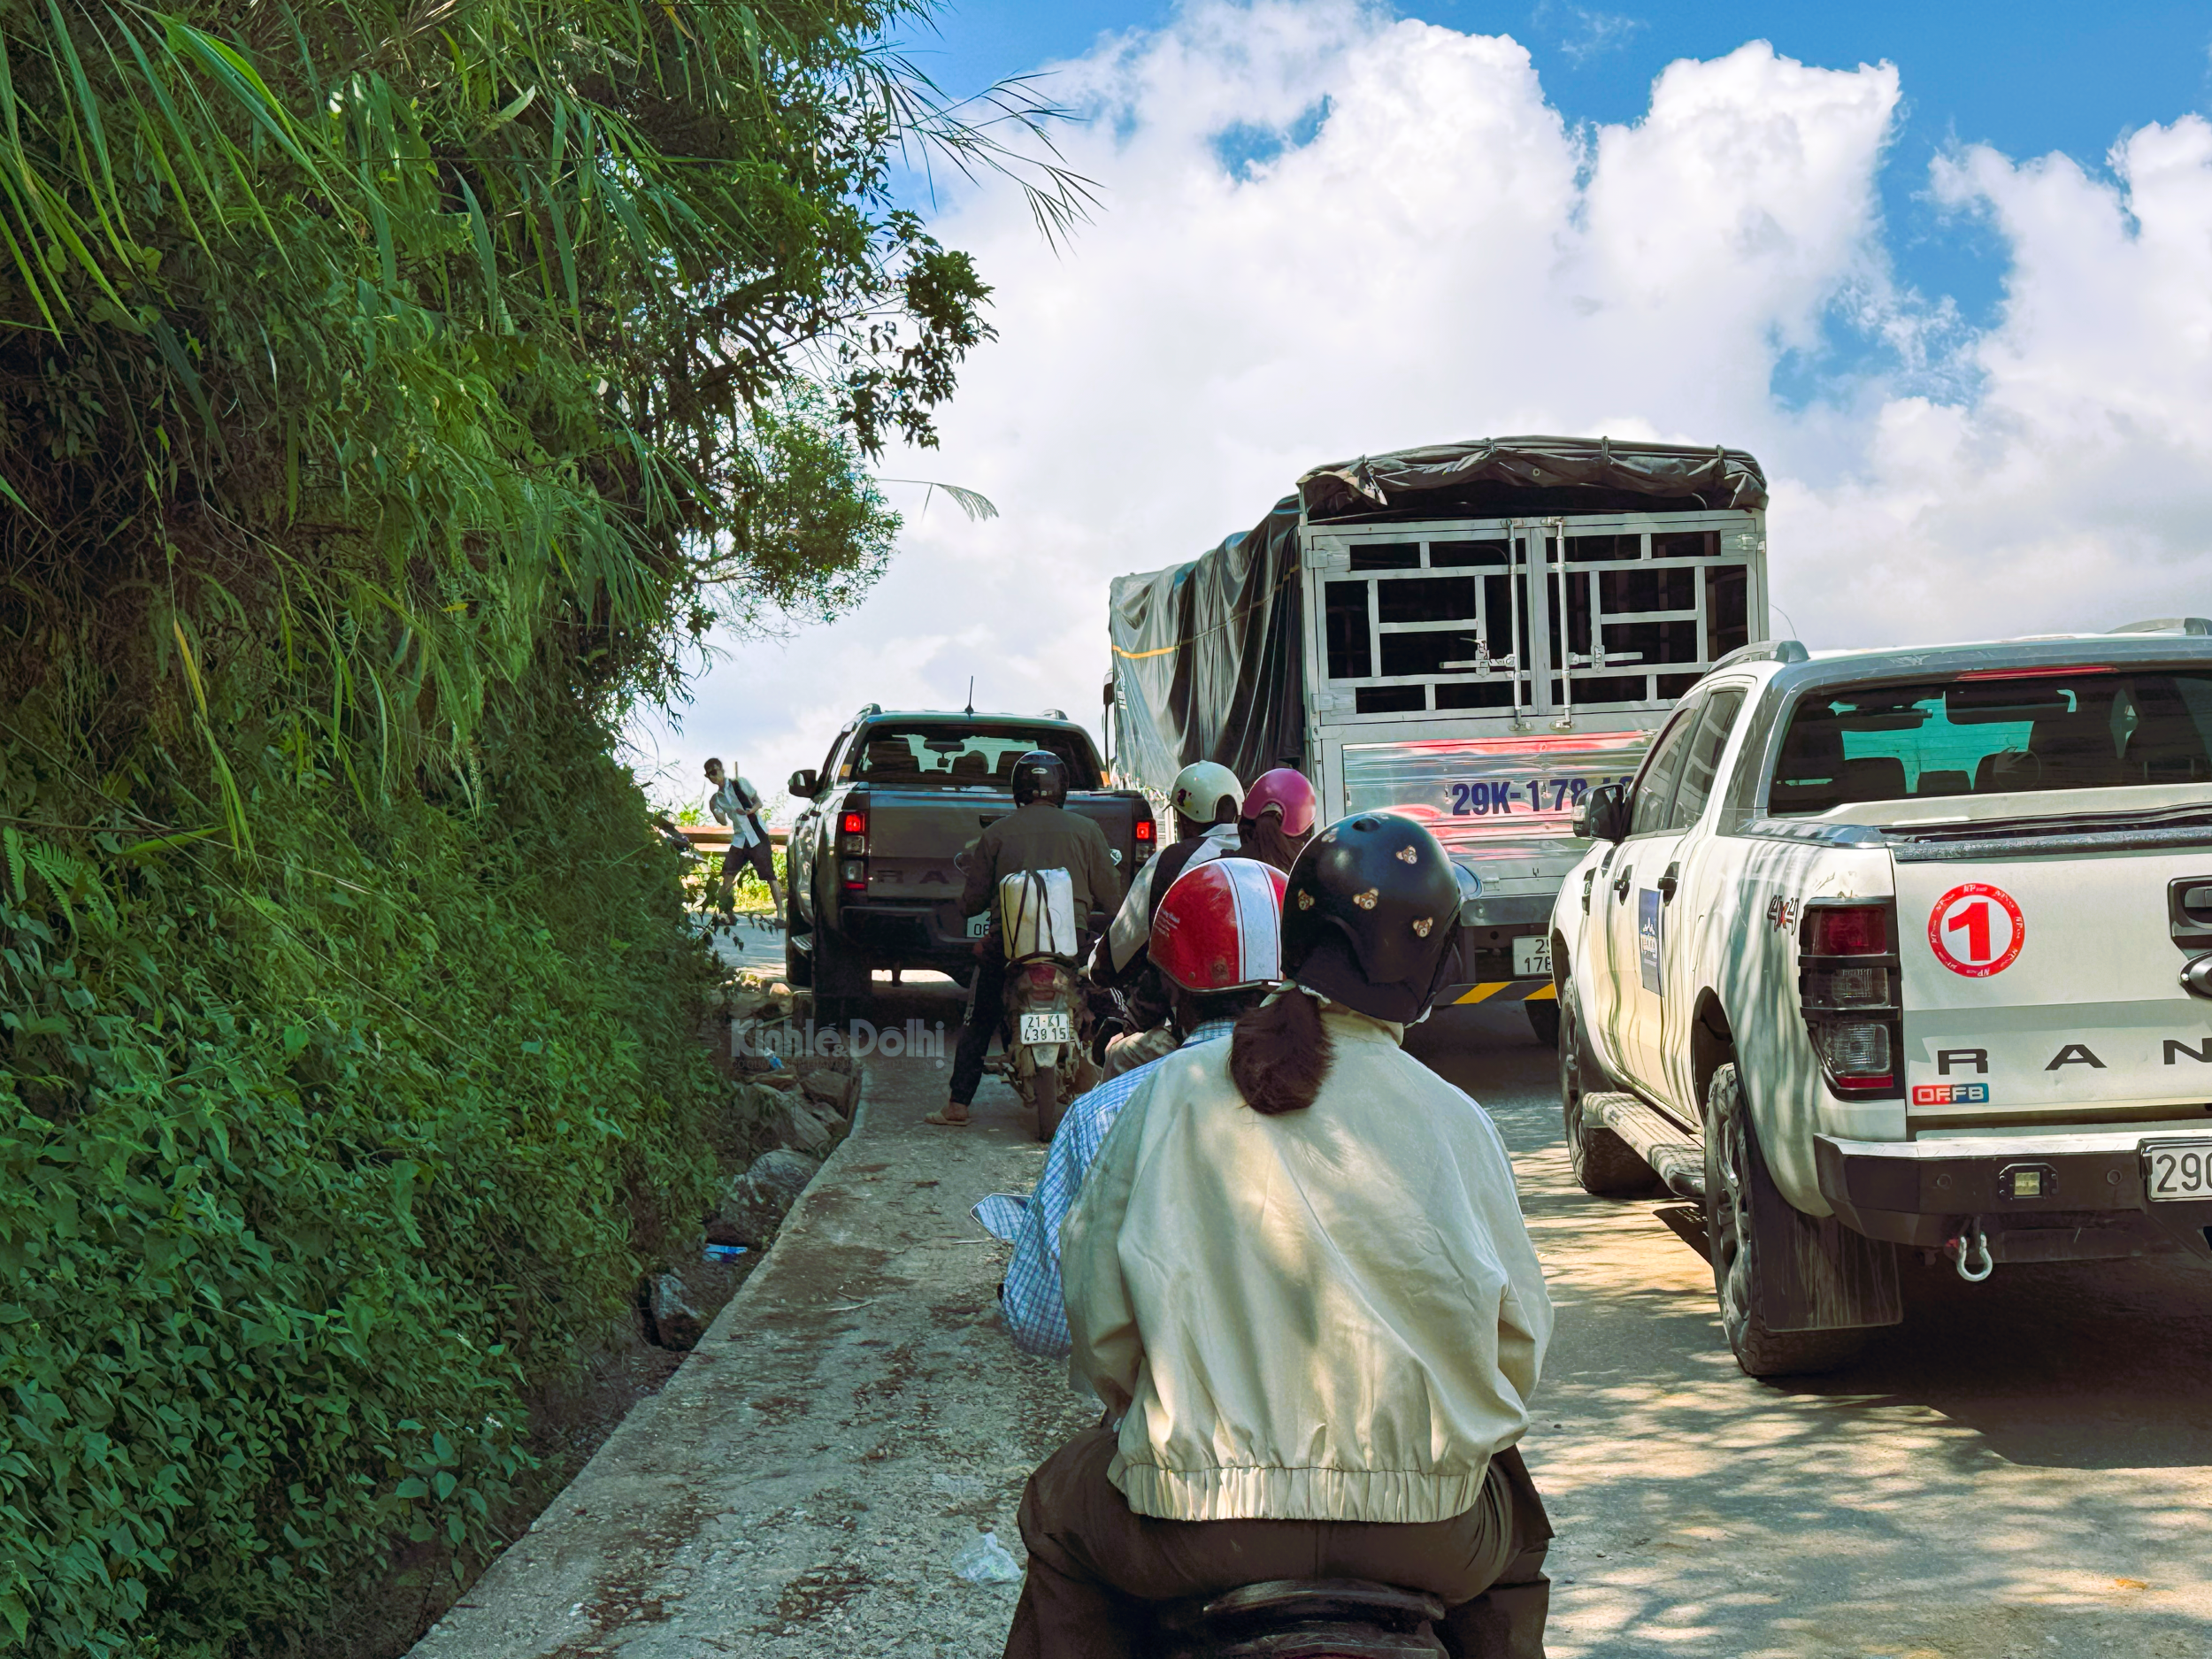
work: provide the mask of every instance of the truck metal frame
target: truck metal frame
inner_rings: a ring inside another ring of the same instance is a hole
[[[1175,765],[1217,758],[1249,776],[1271,764],[1295,764],[1316,785],[1324,822],[1366,810],[1404,812],[1436,832],[1468,879],[1454,1002],[1522,998],[1540,1036],[1556,1023],[1547,950],[1552,897],[1586,846],[1571,834],[1573,810],[1592,785],[1629,778],[1674,700],[1734,649],[1767,638],[1764,492],[1753,459],[1738,452],[1612,446],[1602,440],[1507,439],[1317,468],[1261,526],[1189,565],[1115,583],[1115,673],[1108,689],[1111,765],[1162,800]],[[1246,705],[1213,715],[1197,706],[1209,678]],[[1734,493],[1713,487],[1724,457]],[[1283,718],[1294,675],[1297,724]]]

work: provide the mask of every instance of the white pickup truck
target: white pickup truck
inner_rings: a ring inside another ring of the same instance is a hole
[[[2212,1257],[2212,622],[2188,618],[2093,635],[1812,656],[1793,641],[1752,645],[1724,659],[1678,703],[1632,783],[1591,791],[1578,826],[1594,844],[1559,895],[1552,920],[1565,1137],[1578,1179],[1594,1194],[1626,1195],[1664,1185],[1703,1202],[1722,1320],[1740,1364],[1753,1376],[1822,1370],[1847,1362],[1868,1329],[1901,1320],[1900,1264],[1909,1254],[1978,1280],[1999,1266],[2179,1252]]]

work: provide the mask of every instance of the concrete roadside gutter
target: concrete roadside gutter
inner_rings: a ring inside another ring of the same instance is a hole
[[[800,1655],[997,1655],[1019,1586],[963,1579],[952,1563],[987,1529],[1020,1563],[1015,1507],[1028,1471],[1097,1409],[1069,1388],[1063,1366],[1019,1356],[999,1324],[995,1292],[1009,1250],[973,1222],[968,1206],[988,1191],[1027,1192],[1042,1161],[1030,1117],[1002,1083],[987,1081],[969,1130],[941,1131],[919,1121],[944,1095],[942,1061],[871,1059],[855,1126],[796,1205],[768,1256],[660,1394],[640,1404],[533,1526],[414,1649],[410,1659],[549,1659],[618,1654],[628,1659],[795,1659]],[[942,997],[918,988],[886,1017],[946,1018]]]

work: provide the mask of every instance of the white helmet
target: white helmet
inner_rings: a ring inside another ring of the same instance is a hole
[[[1241,810],[1242,789],[1234,773],[1217,762],[1202,761],[1187,765],[1176,777],[1170,801],[1178,816],[1201,826],[1235,822]]]

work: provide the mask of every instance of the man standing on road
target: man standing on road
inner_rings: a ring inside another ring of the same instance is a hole
[[[1148,948],[1151,959],[1173,988],[1170,1026],[1183,1049],[1230,1035],[1237,1018],[1259,1004],[1281,977],[1279,933],[1285,874],[1254,860],[1218,859],[1187,871],[1168,891],[1156,912]],[[1016,1346],[1030,1355],[1063,1358],[1071,1351],[1060,1270],[1060,1229],[1109,1131],[1123,1108],[1158,1067],[1156,1060],[1122,1073],[1075,1100],[1056,1132],[1039,1181],[1025,1207],[1001,1293],[1003,1315]]]
[[[966,1024],[959,1038],[946,1108],[927,1115],[924,1121],[940,1126],[964,1126],[991,1041],[1002,1019],[1006,962],[997,910],[998,883],[1008,876],[1053,869],[1065,870],[1071,880],[1077,927],[1087,930],[1092,911],[1113,905],[1119,896],[1118,882],[1104,833],[1094,822],[1066,809],[1067,775],[1064,762],[1048,750],[1032,750],[1017,761],[1010,784],[1017,810],[989,824],[968,856],[961,914],[992,911],[991,933],[978,947],[979,958]]]
[[[703,769],[711,787],[706,804],[715,821],[731,826],[731,842],[722,863],[717,909],[726,918],[731,916],[735,885],[743,870],[749,865],[769,887],[779,929],[785,925],[784,898],[775,878],[772,844],[758,813],[763,801],[749,780],[733,773],[726,777],[720,758],[710,757]]]

